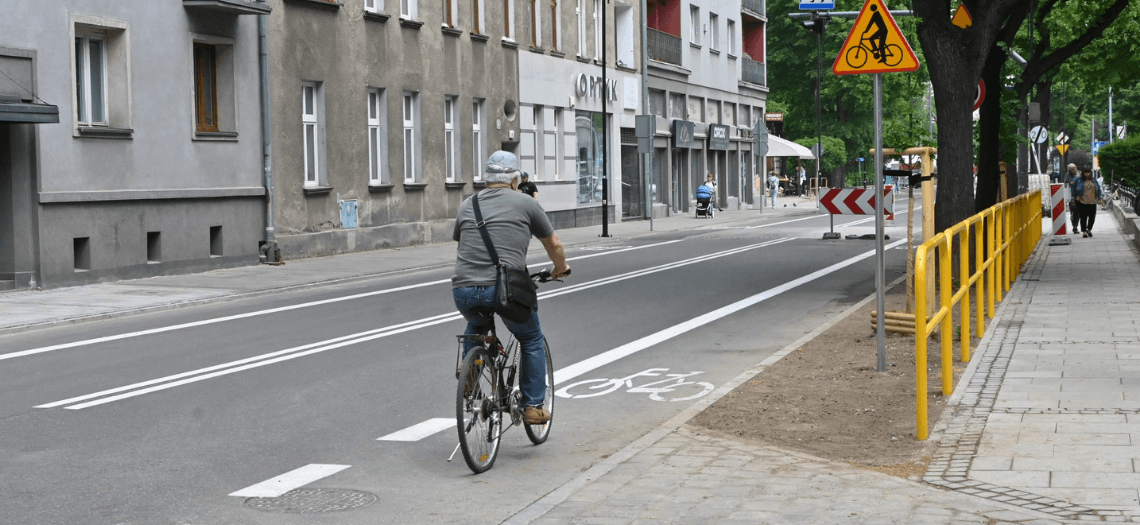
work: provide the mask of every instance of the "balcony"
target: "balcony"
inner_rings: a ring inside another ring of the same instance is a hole
[[[743,8],[761,16],[766,16],[766,0],[743,0],[742,4]]]
[[[762,86],[766,86],[766,65],[743,56],[742,65],[742,80],[754,84]]]
[[[681,38],[652,28],[647,28],[647,50],[649,59],[668,63],[681,66],[682,42]]]

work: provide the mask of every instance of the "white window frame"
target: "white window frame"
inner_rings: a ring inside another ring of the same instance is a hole
[[[383,0],[365,0],[364,5],[364,11],[372,13],[381,13],[383,10]]]
[[[473,168],[474,180],[478,181],[483,179],[484,165],[486,158],[486,150],[484,133],[485,111],[485,99],[473,99],[472,108],[472,122]]]
[[[415,20],[418,18],[418,0],[400,0],[400,18],[404,19]]]
[[[449,95],[444,99],[444,141],[445,177],[447,182],[456,182],[459,178],[459,151],[458,134],[456,130],[456,123],[460,121],[458,105],[458,97]]]
[[[79,125],[94,126],[108,126],[107,87],[106,79],[107,73],[106,46],[106,37],[101,36],[97,38],[91,36],[100,29],[85,30],[74,38],[77,67],[75,71],[77,78],[76,121]],[[99,77],[96,83],[92,78],[93,62],[99,65]],[[99,49],[99,57],[91,57],[91,48],[93,43],[98,43]],[[98,102],[94,101],[93,89],[98,84]],[[94,119],[95,112],[101,113],[102,119]]]
[[[563,142],[564,138],[563,136],[564,116],[563,108],[559,107],[555,107],[553,117],[554,153],[553,151],[554,163],[554,173],[550,174],[553,180],[559,180],[563,174],[562,163],[563,150],[564,146]]]
[[[368,92],[366,117],[367,121],[369,162],[369,185],[374,186],[387,184],[389,179],[387,165],[388,154],[387,143],[386,89],[378,88],[369,88]]]
[[[322,119],[323,108],[321,82],[311,81],[303,81],[301,99],[302,133],[301,137],[303,157],[302,167],[304,187],[320,187],[324,181],[322,165],[324,159],[322,154],[324,138]]]
[[[691,5],[690,8],[690,43],[697,46],[701,46],[700,30],[701,22],[699,6]]]
[[[715,13],[709,12],[709,25],[710,39],[709,46],[711,51],[719,51],[720,44],[719,39],[719,16]]]
[[[577,57],[585,57],[585,53],[587,45],[587,28],[585,8],[585,0],[576,0],[575,12],[577,24]]]
[[[421,180],[420,174],[422,169],[420,164],[419,129],[420,114],[419,105],[419,92],[403,92],[402,111],[403,132],[402,136],[403,148],[403,175],[405,183],[415,183]]]
[[[727,19],[727,32],[728,42],[727,51],[729,55],[734,57],[738,56],[736,29],[736,22],[731,19]]]

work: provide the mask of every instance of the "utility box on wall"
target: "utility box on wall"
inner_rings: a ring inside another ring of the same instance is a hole
[[[342,228],[358,228],[358,214],[357,201],[354,199],[340,201],[340,211]]]

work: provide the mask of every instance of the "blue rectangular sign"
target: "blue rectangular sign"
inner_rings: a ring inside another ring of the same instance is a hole
[[[1095,157],[1099,153],[1099,149],[1108,144],[1108,141],[1095,141],[1092,146],[1092,153]]]
[[[799,9],[802,10],[835,10],[835,0],[800,0]]]

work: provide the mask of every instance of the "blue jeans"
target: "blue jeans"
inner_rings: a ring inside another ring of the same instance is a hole
[[[545,339],[540,327],[539,318],[535,309],[527,322],[515,324],[503,319],[503,323],[519,342],[521,354],[519,376],[519,383],[523,406],[541,406],[544,402],[546,386],[545,382],[546,372]],[[487,335],[493,321],[471,312],[474,307],[494,307],[497,302],[494,285],[453,288],[453,298],[458,310],[468,322],[465,335]],[[464,355],[475,345],[465,341]]]

